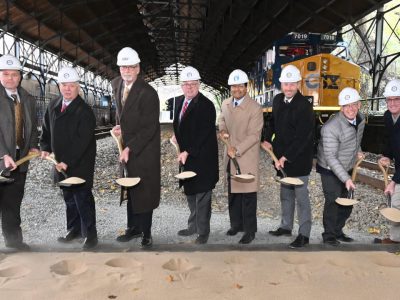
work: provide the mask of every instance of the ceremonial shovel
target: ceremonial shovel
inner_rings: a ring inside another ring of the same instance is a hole
[[[121,165],[123,169],[123,178],[120,178],[116,179],[116,183],[120,185],[120,186],[127,187],[127,188],[132,187],[136,185],[142,180],[138,177],[127,177],[128,175],[127,167],[125,162],[121,161]],[[114,134],[112,130],[110,131],[111,135],[117,143],[119,154],[121,154],[123,150],[122,142],[121,141],[120,136],[118,137]]]
[[[387,207],[380,210],[380,213],[387,219],[391,221],[396,223],[400,222],[400,210],[392,207],[391,199],[391,195],[387,193],[387,204],[385,204]],[[378,160],[378,165],[380,168],[384,176],[385,188],[387,187],[388,183],[388,172],[389,166],[386,167],[386,168],[381,165],[379,161]]]
[[[191,171],[181,171],[184,170],[184,165],[180,163],[179,165],[179,169],[180,173],[176,175],[175,174],[175,178],[182,180],[191,178],[197,175],[195,172]],[[175,147],[178,157],[180,153],[180,151],[179,146],[170,138],[170,143]]]
[[[282,167],[280,170],[283,176],[283,178],[279,180],[282,184],[299,186],[304,184],[304,182],[298,178],[288,177],[287,176]],[[276,164],[278,161],[277,157],[275,155],[272,150],[262,146],[262,147],[271,157]]]
[[[348,198],[338,198],[334,201],[337,203],[344,206],[350,206],[359,203],[359,201],[355,199],[354,198],[354,190],[352,189],[351,188],[348,192]],[[351,178],[353,182],[355,182],[357,173],[357,169],[361,162],[363,161],[364,157],[365,156],[361,156],[356,162],[353,168],[352,174]]]
[[[34,152],[29,152],[28,155],[22,158],[15,162],[16,165],[18,166],[24,163],[29,160],[39,156],[40,155],[39,151],[38,153]],[[9,171],[13,168],[9,167],[5,169],[0,171],[0,183],[10,183],[14,182],[14,179],[1,176],[5,172]]]
[[[254,180],[255,176],[252,174],[241,174],[241,172],[240,167],[235,157],[231,158],[232,157],[229,157],[230,159],[233,163],[236,169],[236,173],[235,175],[231,175],[231,177],[244,180],[246,181],[250,181]],[[222,140],[228,148],[228,149],[231,147],[229,142],[227,138],[223,137]]]
[[[82,184],[86,182],[84,179],[77,177],[69,177],[65,171],[63,170],[58,171],[66,178],[58,183],[59,186],[68,187],[75,185],[78,185]],[[45,158],[45,159],[50,161],[51,162],[55,165],[59,164],[58,163],[55,159],[53,155],[50,155]]]

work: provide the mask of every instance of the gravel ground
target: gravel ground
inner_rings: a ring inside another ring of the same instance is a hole
[[[55,246],[57,237],[65,233],[65,208],[60,189],[52,184],[51,175],[52,171],[49,162],[36,159],[31,162],[26,187],[25,196],[22,207],[22,224],[25,241],[38,245]],[[112,243],[116,236],[123,232],[126,222],[126,206],[119,207],[119,188],[114,182],[118,175],[117,148],[111,138],[105,138],[97,142],[98,149],[97,153],[95,180],[93,192],[95,197],[99,238],[102,242]],[[172,176],[178,172],[174,149],[168,140],[172,133],[171,127],[165,126],[162,131],[162,146],[161,150],[162,170],[162,197],[160,207],[154,211],[153,226],[154,243],[161,244],[186,243],[192,239],[179,237],[175,233],[180,229],[185,228],[188,215],[188,210],[183,192],[178,189],[178,181]],[[278,228],[280,217],[279,184],[275,179],[275,173],[272,167],[271,160],[262,152],[261,167],[261,189],[258,195],[258,232],[254,244],[289,243],[291,238],[276,238],[267,234],[268,230]],[[384,219],[379,214],[378,205],[385,201],[382,191],[376,190],[367,186],[359,184],[356,191],[356,197],[362,201],[354,207],[353,212],[347,223],[345,231],[360,243],[369,244],[375,236],[368,233],[369,230],[374,229],[382,234],[387,231],[387,225]],[[229,244],[236,243],[241,236],[229,237],[224,234],[229,227],[229,220],[227,208],[227,194],[223,182],[223,172],[220,171],[220,180],[215,189],[213,195],[210,244]],[[313,243],[321,243],[323,198],[319,175],[313,171],[310,176],[309,190],[312,205],[313,223],[311,238]],[[220,157],[222,157],[222,144],[220,144]],[[222,171],[222,158],[219,163]],[[72,243],[72,247],[80,247]],[[126,247],[123,243],[120,248]]]

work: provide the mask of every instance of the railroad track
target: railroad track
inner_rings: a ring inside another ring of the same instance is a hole
[[[110,130],[111,130],[113,126],[105,126],[101,127],[97,127],[95,130],[95,134],[96,140],[104,138],[110,136]]]

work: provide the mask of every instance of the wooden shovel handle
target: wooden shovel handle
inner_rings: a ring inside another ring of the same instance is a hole
[[[378,166],[381,170],[383,174],[384,178],[385,189],[387,187],[388,183],[388,175],[389,165],[386,167],[385,167],[381,164],[379,160],[378,161]]]
[[[278,163],[279,160],[278,159],[272,150],[267,148],[262,147],[271,157],[275,163]]]
[[[172,140],[172,138],[169,139],[169,140],[171,144],[175,147],[177,154],[178,156],[180,153],[179,145]]]
[[[123,150],[122,140],[121,139],[121,134],[120,136],[116,136],[113,131],[114,130],[110,130],[110,133],[112,137],[113,137],[117,144],[118,148],[119,154],[121,154]]]
[[[40,153],[33,152],[29,152],[28,155],[27,155],[24,157],[15,162],[16,166],[19,166],[27,161],[36,157],[40,156]],[[0,176],[3,172],[7,171],[10,171],[12,168],[13,167],[9,167],[2,170],[0,170]]]
[[[352,174],[351,178],[353,182],[356,180],[357,173],[357,169],[363,160],[364,160],[365,156],[361,156],[363,157],[358,158],[353,168]]]
[[[51,162],[55,165],[59,164],[58,163],[58,161],[51,155],[47,156],[45,159],[50,161]],[[59,172],[66,178],[68,178],[68,176],[64,170],[59,170],[61,171],[56,170]]]
[[[237,171],[237,174],[235,175],[240,175],[241,173],[240,167],[235,157],[233,158],[231,158],[229,157],[233,163]],[[224,137],[222,137],[220,138],[227,147],[230,148],[231,146],[228,139]]]
[[[261,144],[261,148],[263,148],[271,157],[276,164],[280,161],[278,159],[272,150],[268,148],[264,147]],[[282,167],[280,170],[283,176],[283,177],[287,177],[287,175]]]
[[[25,163],[25,162],[37,157],[40,156],[40,155],[39,151],[38,153],[34,152],[29,152],[28,155],[27,155],[24,157],[15,162],[17,166],[21,165],[21,164]]]

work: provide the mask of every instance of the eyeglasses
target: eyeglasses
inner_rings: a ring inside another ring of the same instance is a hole
[[[196,82],[194,83],[185,83],[181,84],[181,86],[187,88],[191,87],[195,87],[200,83]]]
[[[359,103],[357,102],[353,103],[352,103],[345,105],[343,105],[343,108],[348,108],[346,109],[353,108],[358,108]]]
[[[246,88],[248,87],[244,84],[241,84],[237,85],[231,85],[230,88],[233,89],[241,89]]]
[[[386,103],[396,104],[400,104],[400,97],[393,99],[386,99]]]
[[[134,69],[138,67],[138,65],[133,65],[135,66],[121,66],[118,68],[122,69],[126,69],[130,70]]]

